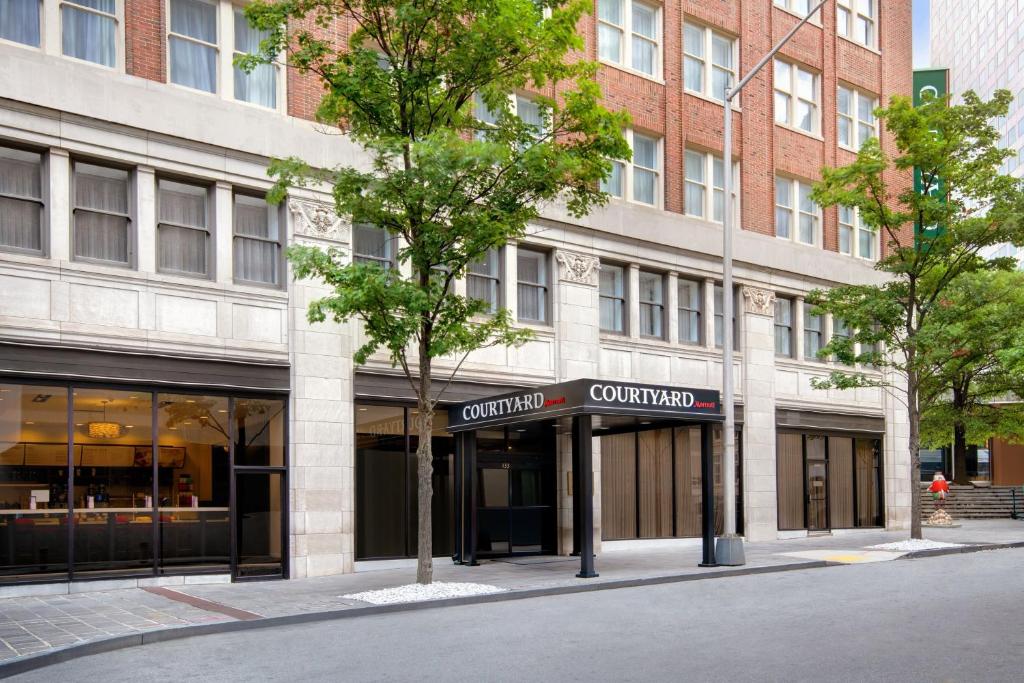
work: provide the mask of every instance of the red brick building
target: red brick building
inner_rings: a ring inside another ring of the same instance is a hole
[[[296,188],[282,209],[261,205],[270,159],[295,155],[321,167],[364,162],[364,153],[346,137],[311,121],[322,93],[316,78],[279,65],[242,75],[231,65],[235,53],[251,51],[259,39],[230,0],[41,0],[0,27],[0,197],[0,346],[0,482],[36,482],[0,499],[0,535],[15,528],[4,519],[48,520],[1,543],[0,577],[74,577],[77,572],[146,574],[197,570],[249,575],[308,576],[353,571],[354,563],[414,555],[416,527],[410,500],[410,392],[383,356],[358,367],[351,361],[360,333],[355,325],[311,325],[303,313],[318,287],[290,279],[282,252],[294,240],[342,248],[354,258],[393,262],[395,245],[385,234],[335,217],[327,192]],[[480,351],[462,365],[450,401],[584,378],[719,390],[721,378],[722,88],[752,67],[813,3],[806,0],[599,0],[579,26],[609,107],[630,111],[633,154],[604,184],[615,199],[583,220],[551,207],[521,241],[495,252],[460,288],[479,287],[536,335],[524,348]],[[817,207],[807,196],[822,167],[849,163],[862,141],[877,135],[893,151],[871,110],[911,90],[911,0],[830,0],[741,94],[733,123],[738,215],[735,252],[740,523],[747,538],[760,539],[832,529],[909,525],[910,489],[905,410],[879,389],[820,392],[810,383],[834,367],[815,352],[843,327],[811,313],[803,299],[812,289],[880,279],[872,266],[886,245],[851,212]],[[598,543],[694,535],[700,486],[688,429],[638,423],[629,434],[595,426],[594,499]],[[480,474],[488,482],[522,465],[547,484],[534,521],[521,525],[512,481],[504,504],[485,509],[494,526],[479,539],[481,554],[568,553],[572,547],[571,448],[556,425],[493,434],[496,452],[518,459]],[[438,511],[452,510],[449,438],[438,432]],[[223,413],[266,422],[219,432],[185,433]],[[450,517],[438,513],[434,530],[438,555],[450,551]],[[122,544],[116,535],[128,529],[159,541]],[[266,438],[256,448],[235,439],[240,430]],[[202,551],[184,529],[206,527]],[[351,30],[341,22],[330,29],[340,46]],[[67,525],[107,514],[109,525]],[[526,114],[530,93],[517,93],[517,109]],[[190,419],[197,406],[210,406],[206,420]],[[146,483],[130,464],[154,468]],[[85,543],[86,531],[116,536]]]

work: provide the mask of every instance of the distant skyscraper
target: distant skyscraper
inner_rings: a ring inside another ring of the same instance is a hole
[[[1000,145],[1017,152],[1017,156],[1008,159],[1001,171],[1024,178],[1024,66],[1024,0],[931,0],[930,27],[931,62],[933,66],[950,68],[950,91],[955,97],[970,89],[983,97],[988,98],[998,89],[1008,89],[1015,95],[1007,116],[996,122],[1001,135]],[[1005,245],[994,249],[990,256],[1006,256],[1015,253],[1019,263],[1024,267],[1024,250]]]

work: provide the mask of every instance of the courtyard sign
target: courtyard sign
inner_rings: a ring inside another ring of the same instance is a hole
[[[663,419],[721,419],[719,391],[681,388],[621,382],[583,379],[467,402],[449,409],[449,431],[455,432],[487,426],[495,426],[549,418],[588,414],[622,415]]]

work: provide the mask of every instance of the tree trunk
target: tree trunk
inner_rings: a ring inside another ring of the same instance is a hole
[[[908,373],[907,397],[908,401],[909,435],[909,446],[911,462],[911,480],[910,484],[911,502],[911,539],[922,539],[921,501],[920,446],[920,412],[918,402],[918,384],[916,373],[912,371]]]
[[[962,421],[956,420],[953,426],[953,477],[949,477],[947,472],[947,478],[951,478],[958,484],[968,484],[967,464],[966,459],[967,455],[966,428]],[[965,408],[965,396],[961,388],[953,388],[952,404],[956,415],[962,415]]]
[[[969,479],[967,469],[967,454],[966,431],[963,423],[954,423],[953,456],[954,482],[958,484],[969,484]]]
[[[433,470],[432,447],[433,406],[430,398],[431,392],[431,362],[421,343],[420,368],[420,394],[418,402],[418,415],[415,421],[418,437],[418,444],[416,452],[417,462],[418,539],[417,548],[417,583],[429,585],[432,581],[432,476]]]

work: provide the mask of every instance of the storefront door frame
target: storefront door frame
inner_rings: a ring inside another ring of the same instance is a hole
[[[457,523],[455,562],[473,566],[477,564],[477,530],[476,433],[477,429],[571,417],[573,490],[574,550],[580,557],[579,578],[598,577],[594,562],[593,492],[593,415],[643,417],[664,422],[666,427],[679,423],[699,424],[701,431],[702,503],[702,567],[715,567],[714,537],[713,423],[723,421],[718,391],[586,379],[582,379],[464,403],[450,408],[448,430],[456,435],[456,481]]]
[[[235,466],[235,421],[231,421],[229,445],[230,471],[229,517],[231,551],[229,572],[233,580],[241,581],[289,578],[289,536],[290,522],[288,476],[290,425],[290,402],[288,392],[239,390],[235,391],[224,387],[181,386],[157,383],[123,383],[1,374],[0,383],[61,388],[66,391],[67,451],[68,530],[67,537],[67,570],[63,573],[10,581],[0,576],[0,585],[106,580],[116,578],[152,577],[185,574],[191,575],[224,574],[223,569],[202,569],[190,571],[160,573],[161,552],[159,532],[160,514],[158,485],[159,460],[158,395],[166,394],[222,397],[228,400],[229,415],[233,415],[235,403],[238,399],[279,400],[283,402],[283,466],[276,467]],[[81,512],[74,504],[74,392],[76,388],[147,393],[152,396],[151,425],[153,480],[152,494],[156,510],[152,525],[153,561],[147,570],[103,570],[76,577],[74,548],[76,525],[73,520],[75,514]],[[282,575],[278,576],[254,577],[237,577],[236,516],[236,475],[238,471],[272,471],[282,473],[281,522]]]

